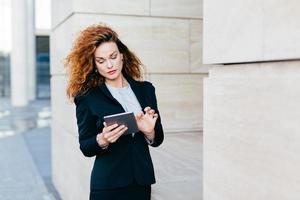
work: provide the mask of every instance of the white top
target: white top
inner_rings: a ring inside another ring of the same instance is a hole
[[[134,112],[134,114],[136,114],[142,111],[141,105],[140,104],[137,99],[137,98],[134,93],[129,84],[126,86],[122,88],[117,88],[106,84],[107,87],[110,92],[115,99],[122,105],[123,109],[127,112]]]

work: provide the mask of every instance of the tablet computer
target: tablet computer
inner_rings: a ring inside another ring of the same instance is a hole
[[[129,128],[124,132],[123,136],[124,135],[135,133],[139,131],[134,114],[133,112],[123,112],[125,113],[121,113],[105,116],[104,115],[104,120],[108,126],[109,126],[116,123],[119,125],[124,125]]]

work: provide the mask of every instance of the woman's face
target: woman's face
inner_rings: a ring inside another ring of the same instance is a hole
[[[123,55],[120,53],[118,48],[115,42],[104,42],[97,47],[94,54],[95,61],[98,72],[107,80],[112,81],[117,79],[120,77],[123,66]]]

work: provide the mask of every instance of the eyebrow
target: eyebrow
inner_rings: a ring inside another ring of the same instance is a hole
[[[110,56],[111,56],[115,53],[117,53],[117,51],[115,51],[111,53]],[[102,57],[95,57],[97,60],[97,58],[100,59],[105,59]]]

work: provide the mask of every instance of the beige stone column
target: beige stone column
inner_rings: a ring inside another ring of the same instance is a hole
[[[300,199],[300,162],[299,158],[300,150],[300,108],[299,104],[300,96],[300,28],[299,24],[300,16],[300,2],[292,0],[283,1],[279,0],[270,1],[266,0],[248,0],[240,1],[204,0],[204,36],[203,59],[206,64],[219,64],[209,70],[209,77],[204,80],[204,181],[204,200],[281,200],[285,199],[294,200]]]
[[[28,84],[27,51],[27,42],[28,38],[27,27],[27,0],[12,0],[12,41],[11,64],[11,101],[13,106],[26,106],[28,103]]]
[[[28,37],[27,42],[27,55],[28,75],[28,99],[33,101],[36,97],[36,85],[37,79],[36,58],[36,52],[35,31],[35,0],[27,0],[27,11],[28,15],[27,26]]]
[[[12,42],[11,65],[11,100],[13,106],[26,106],[29,100],[34,100],[36,93],[36,84],[35,49],[35,34],[34,11],[34,0],[13,0],[11,6],[12,4]]]

